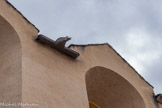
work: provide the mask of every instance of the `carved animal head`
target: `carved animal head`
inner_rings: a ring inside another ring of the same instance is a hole
[[[67,36],[65,38],[66,42],[67,41],[71,40],[71,37]]]
[[[67,36],[65,37],[61,37],[56,40],[56,42],[67,42],[67,41],[71,40],[71,38]]]

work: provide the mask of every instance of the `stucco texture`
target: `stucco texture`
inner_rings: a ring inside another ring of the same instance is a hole
[[[37,108],[89,108],[89,101],[94,102],[102,108],[109,108],[107,107],[116,108],[161,108],[160,104],[155,101],[154,96],[153,87],[146,82],[139,74],[111,48],[108,44],[94,45],[81,46],[73,45],[70,48],[80,53],[80,55],[77,59],[73,59],[63,54],[48,46],[35,41],[38,34],[38,29],[36,28],[30,23],[18,12],[10,5],[4,0],[0,0],[0,47],[2,50],[0,52],[0,60],[4,62],[0,64],[0,101],[19,101],[24,102],[34,103],[38,104]],[[33,106],[31,106],[20,107],[25,108],[29,108]]]

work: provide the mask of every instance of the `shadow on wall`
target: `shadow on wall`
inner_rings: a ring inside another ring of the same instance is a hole
[[[96,103],[89,101],[89,107],[92,108],[102,108],[96,104]]]
[[[22,97],[21,98],[22,80],[22,61],[21,46],[19,37],[13,27],[1,16],[0,17],[0,102],[20,102]]]
[[[86,82],[88,98],[90,103],[90,108],[129,108],[146,108],[144,102],[142,98],[136,89],[125,79],[121,76],[115,72],[106,68],[100,67],[95,67],[88,70],[88,72],[86,74]],[[95,103],[98,107],[96,107],[91,104],[91,102]]]

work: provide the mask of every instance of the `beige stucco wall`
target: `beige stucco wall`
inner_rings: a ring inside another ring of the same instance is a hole
[[[22,66],[21,47],[19,38],[17,34],[11,26],[7,22],[4,18],[0,16],[0,102],[20,102],[22,98]],[[0,106],[1,108],[1,104]]]
[[[20,79],[18,84],[20,84],[17,89],[21,95],[17,95],[17,98],[24,102],[35,103],[39,104],[38,108],[89,108],[86,86],[85,76],[88,70],[94,67],[98,66],[106,68],[111,70],[120,76],[131,84],[135,88],[136,92],[140,95],[144,102],[146,108],[157,108],[156,102],[154,102],[153,93],[153,88],[149,85],[119,56],[114,51],[111,47],[105,44],[103,45],[90,45],[85,47],[81,46],[72,46],[71,48],[80,53],[80,56],[75,60],[69,57],[58,52],[47,45],[43,45],[33,40],[35,39],[39,31],[32,25],[28,22],[12,7],[4,0],[0,0],[0,14],[11,26],[14,30],[16,35],[20,40],[19,44],[21,49],[21,51],[19,60],[21,60],[21,67],[15,69],[21,69],[21,71],[14,71]],[[7,98],[8,94],[5,95],[7,96],[2,98]],[[13,82],[13,88],[15,85]],[[7,48],[4,49],[7,50]]]
[[[88,101],[86,88],[85,77],[86,72],[91,68],[97,66],[101,66],[112,70],[120,75],[127,80],[136,88],[143,99],[145,104],[146,108],[156,108],[153,98],[153,91],[151,86],[150,86],[134,72],[134,70],[128,66],[128,64],[123,61],[113,50],[106,45],[96,46],[88,46],[84,48],[82,47],[74,47],[74,50],[78,51],[81,54],[80,57],[74,60],[60,53],[49,47],[33,41],[33,44],[30,44],[30,49],[26,50],[24,57],[24,66],[25,64],[24,70],[23,87],[24,85],[23,92],[24,96],[23,97],[24,101],[31,101],[40,104],[40,108],[46,107],[52,108],[50,107],[67,108],[76,108],[74,107],[81,108],[88,108]],[[30,42],[30,36],[28,40]]]

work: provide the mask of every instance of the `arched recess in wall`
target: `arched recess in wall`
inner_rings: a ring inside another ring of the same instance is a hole
[[[11,25],[0,15],[0,102],[19,102],[21,101],[22,77],[22,58],[21,43],[19,37],[17,33]]]
[[[146,108],[145,105],[145,104],[142,98],[136,89],[125,79],[121,76],[115,72],[106,68],[100,67],[95,67],[88,70],[88,72],[86,74],[86,81],[87,91],[89,102],[91,102],[95,103],[98,107],[99,108]],[[97,108],[97,107],[89,107],[92,108]]]

